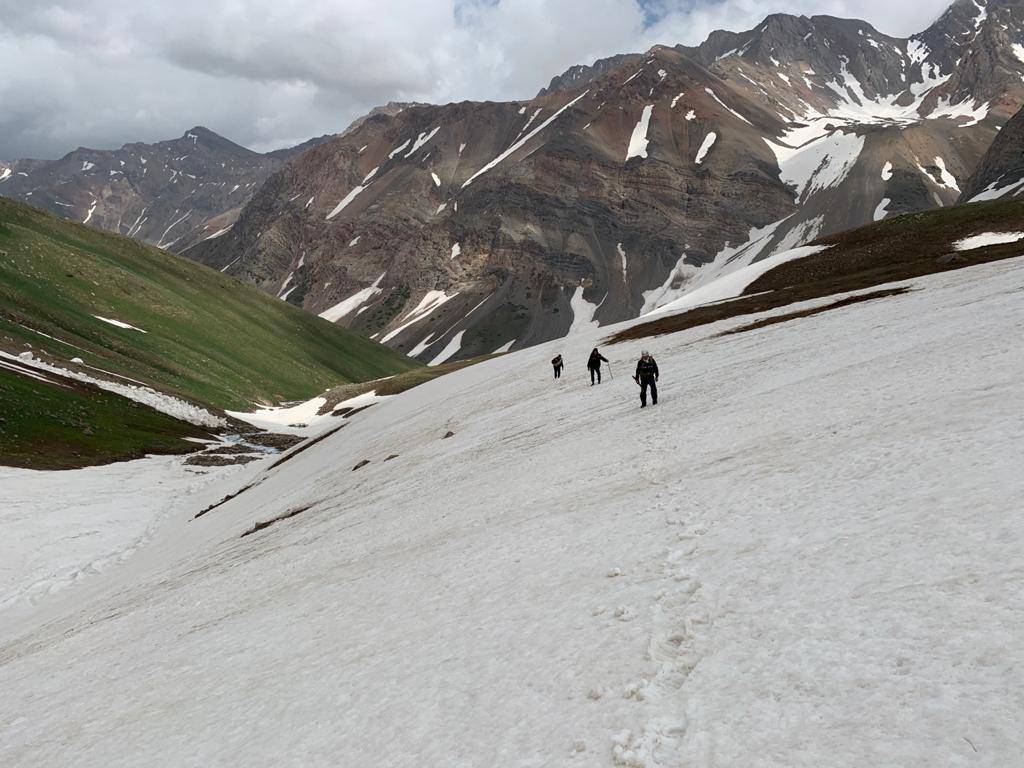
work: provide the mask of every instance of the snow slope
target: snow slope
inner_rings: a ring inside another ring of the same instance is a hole
[[[194,507],[196,494],[215,482],[236,474],[241,468],[237,465],[213,468],[188,467],[183,457],[154,456],[143,459],[55,473],[5,467],[0,467],[4,503],[0,506],[0,528],[5,532],[0,561],[0,624],[7,618],[6,611],[23,610],[128,560],[145,547],[174,511]]]
[[[128,765],[366,766],[686,766],[1016,765],[1024,698],[1024,547],[1022,451],[1024,367],[1016,331],[1024,320],[1024,261],[1015,259],[916,280],[918,290],[724,338],[715,334],[750,317],[604,349],[616,377],[592,388],[583,382],[585,355],[609,329],[582,333],[565,349],[566,376],[551,382],[548,359],[561,340],[465,369],[383,402],[266,476],[260,484],[192,523],[177,522],[128,566],[100,576],[106,590],[59,593],[44,614],[0,625],[0,764],[7,766]],[[641,411],[628,372],[642,345],[652,348],[663,374],[660,405]],[[252,524],[309,506],[307,510],[242,539]]]
[[[746,288],[758,278],[785,262],[814,255],[823,251],[829,246],[797,246],[796,247],[726,273],[712,281],[688,291],[679,298],[650,311],[647,315],[660,314],[670,314],[686,310],[700,305],[734,298],[741,295]]]

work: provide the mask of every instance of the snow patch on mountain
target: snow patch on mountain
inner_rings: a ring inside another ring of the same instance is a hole
[[[717,140],[717,134],[714,132],[710,132],[704,139],[695,157],[695,163],[698,165],[702,164],[707,155]]]
[[[705,92],[713,98],[720,105],[733,115],[749,125],[752,125],[749,120],[724,103],[711,88],[705,88]]]
[[[627,161],[634,157],[648,158],[648,154],[647,149],[649,141],[647,138],[648,128],[653,109],[653,105],[647,105],[643,108],[641,116],[632,132],[629,142],[625,159]]]
[[[584,287],[580,285],[575,288],[570,304],[573,312],[573,319],[569,330],[566,335],[573,336],[596,329],[601,325],[594,318],[599,305],[589,302],[583,297]]]
[[[92,315],[97,319],[108,324],[124,329],[128,329],[143,333],[148,333],[147,331],[116,319],[96,315]]]
[[[701,287],[689,292],[680,298],[647,314],[656,315],[681,311],[698,306],[734,298],[741,295],[745,289],[759,277],[783,263],[817,254],[827,249],[829,246],[804,246],[785,251],[761,260],[723,276]]]
[[[838,131],[827,136],[813,140],[802,146],[794,147],[778,144],[766,139],[767,144],[775,154],[781,172],[780,177],[784,183],[794,187],[797,201],[803,201],[813,192],[838,186],[855,165],[865,144],[865,137]]]
[[[879,221],[884,219],[888,213],[887,209],[891,201],[889,198],[883,198],[873,212],[873,221]]]
[[[410,157],[414,154],[435,136],[441,127],[439,125],[428,132],[421,132],[414,143],[409,152],[404,155],[406,159]]]
[[[380,339],[380,343],[385,344],[411,326],[424,319],[452,299],[459,295],[458,292],[448,295],[444,290],[431,290],[426,293],[417,306],[400,319],[400,325]]]
[[[523,146],[528,141],[557,119],[559,115],[590,93],[589,88],[560,108],[546,120],[486,164],[462,184],[462,188],[468,186],[477,178],[496,166]]]
[[[1001,179],[991,183],[988,187],[972,197],[968,202],[981,202],[999,199],[1011,195],[1015,195],[1022,189],[1024,189],[1024,177],[1019,180],[999,186],[1002,180]]]
[[[967,251],[990,246],[1006,244],[1018,242],[1024,239],[1024,232],[987,232],[964,238],[953,243],[954,249],[958,251]]]
[[[462,340],[466,330],[462,330],[456,334],[439,354],[427,364],[432,367],[442,364],[458,353],[462,345]]]
[[[357,185],[336,205],[334,209],[326,215],[325,220],[331,220],[340,213],[363,191],[367,188],[367,185]]]
[[[335,322],[358,308],[371,298],[382,292],[380,285],[386,275],[385,271],[371,285],[359,291],[319,314],[320,317],[331,322]]]

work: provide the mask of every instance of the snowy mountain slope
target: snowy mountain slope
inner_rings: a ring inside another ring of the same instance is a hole
[[[225,481],[236,488],[250,471],[238,465],[212,468],[185,465],[181,458],[153,457],[62,472],[57,483],[62,488],[75,491],[54,504],[53,473],[0,467],[0,480],[4,488],[4,503],[0,509],[0,522],[6,535],[0,567],[0,614],[6,623],[16,616],[30,613],[65,590],[75,592],[93,578],[125,564],[148,547],[174,517],[175,509],[190,517],[194,509],[222,498]]]
[[[830,234],[899,214],[952,205],[1001,125],[1024,101],[1024,61],[1014,53],[1024,38],[1024,10],[1019,3],[958,4],[923,33],[907,40],[885,36],[860,20],[773,15],[748,33],[715,33],[698,48],[657,46],[641,56],[612,57],[589,68],[573,67],[530,102],[448,104],[375,117],[290,164],[267,181],[229,233],[189,250],[189,256],[248,280],[265,290],[426,361],[466,358],[509,346],[519,349],[568,334],[577,319],[607,324],[636,317],[732,270]],[[427,313],[415,309],[440,294]]]
[[[582,381],[585,354],[604,334],[593,331],[465,369],[377,405],[351,424],[267,474],[261,483],[191,523],[183,514],[138,558],[53,601],[0,628],[0,722],[6,724],[0,759],[6,765],[135,764],[592,766],[942,764],[984,759],[994,765],[1012,765],[1018,756],[1024,603],[1015,584],[1022,572],[1019,456],[1024,445],[1024,424],[1014,406],[1023,396],[1024,367],[1014,330],[1024,321],[1024,261],[1016,259],[917,280],[912,292],[728,337],[715,335],[735,321],[650,340],[663,374],[661,403],[641,412],[628,371],[641,343],[605,347],[616,377],[593,389]],[[567,356],[566,378],[552,382],[547,360],[556,349]],[[253,525],[291,512],[296,515],[242,538]]]
[[[972,175],[965,183],[959,202],[979,202],[1013,196],[1019,196],[1024,186],[1024,108],[1004,125]]]

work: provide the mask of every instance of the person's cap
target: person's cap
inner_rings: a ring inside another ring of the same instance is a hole
[[[643,350],[641,353],[642,356],[649,356],[649,352],[647,350]]]

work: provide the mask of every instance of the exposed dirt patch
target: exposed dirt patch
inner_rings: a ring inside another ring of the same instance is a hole
[[[207,507],[194,515],[193,520],[198,518],[219,507],[259,484],[257,483],[251,483],[241,488],[237,491],[224,497],[218,502]]]
[[[800,318],[808,317],[851,305],[906,293],[911,289],[907,285],[895,288],[877,291],[848,297],[824,306],[786,314],[774,316],[722,332],[719,336],[733,335]]]
[[[245,442],[255,445],[282,450],[290,448],[302,442],[304,438],[294,435],[289,434],[271,433],[257,433],[244,436]]]
[[[313,505],[296,508],[267,521],[258,522],[251,528],[240,534],[243,538],[247,536],[269,527],[279,522],[296,516],[310,509]]]
[[[364,459],[359,462],[354,466],[352,471],[355,471],[369,464],[371,461]]]
[[[342,429],[347,424],[343,423],[337,427],[324,433],[316,438],[308,439],[302,444],[273,463],[268,469],[268,471],[277,468],[297,455]]]
[[[347,408],[342,408],[336,411],[332,411],[332,415],[341,417],[342,416],[349,418],[373,406],[376,403],[371,403],[364,406],[353,408],[345,407]]]
[[[188,465],[214,467],[234,465],[243,465],[263,458],[263,456],[253,455],[232,454],[226,455],[218,453],[204,453],[189,457],[184,463]]]

